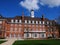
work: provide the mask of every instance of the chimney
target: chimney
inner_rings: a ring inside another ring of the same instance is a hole
[[[34,17],[34,10],[31,10],[31,14],[30,14],[33,19]]]
[[[42,14],[42,19],[44,22],[44,14]]]
[[[22,12],[22,20],[24,23],[24,12]]]

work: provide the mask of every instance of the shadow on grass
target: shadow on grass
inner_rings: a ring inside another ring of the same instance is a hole
[[[7,41],[0,41],[0,45],[1,44],[5,42]]]
[[[41,44],[13,44],[16,45],[48,45],[50,44],[45,44],[39,43]]]

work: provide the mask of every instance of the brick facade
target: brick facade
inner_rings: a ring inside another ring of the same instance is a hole
[[[0,16],[0,37],[11,38],[21,38],[28,39],[26,38],[37,39],[41,39],[50,37],[54,38],[58,38],[59,37],[59,33],[57,27],[56,26],[56,22],[54,20],[50,20],[43,17],[43,16],[40,18],[33,17],[35,18],[33,18],[22,15],[23,16],[17,16],[13,18],[8,18]]]

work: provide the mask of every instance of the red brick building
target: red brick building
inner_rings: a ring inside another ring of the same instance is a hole
[[[41,18],[34,17],[34,12],[31,12],[31,16],[30,17],[28,16],[24,16],[24,14],[21,15],[23,16],[17,16],[12,18],[8,18],[0,16],[0,37],[11,38],[24,38],[24,39],[28,38],[35,39],[33,38],[38,39],[39,39],[51,37],[54,38],[58,38],[59,36],[58,28],[56,26],[56,22],[54,20],[50,20],[46,18],[45,19],[43,15]],[[32,9],[32,11],[33,11],[33,10]]]

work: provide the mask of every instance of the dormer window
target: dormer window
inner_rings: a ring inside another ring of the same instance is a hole
[[[32,21],[32,24],[34,24],[34,21]]]
[[[45,24],[44,20],[43,23],[44,24]]]
[[[52,22],[50,22],[50,25],[52,25]]]
[[[11,22],[12,23],[15,21],[12,19]]]
[[[48,20],[47,23],[48,24],[49,24]]]
[[[19,20],[19,24],[20,23],[23,21]]]
[[[27,20],[25,20],[25,23],[27,23]]]
[[[2,21],[0,21],[0,24],[2,24]]]
[[[38,24],[38,21],[36,21],[36,24]]]
[[[29,25],[31,23],[30,19],[29,21]]]
[[[15,20],[15,23],[18,23],[18,20]]]
[[[39,24],[41,24],[41,21],[39,21]]]

